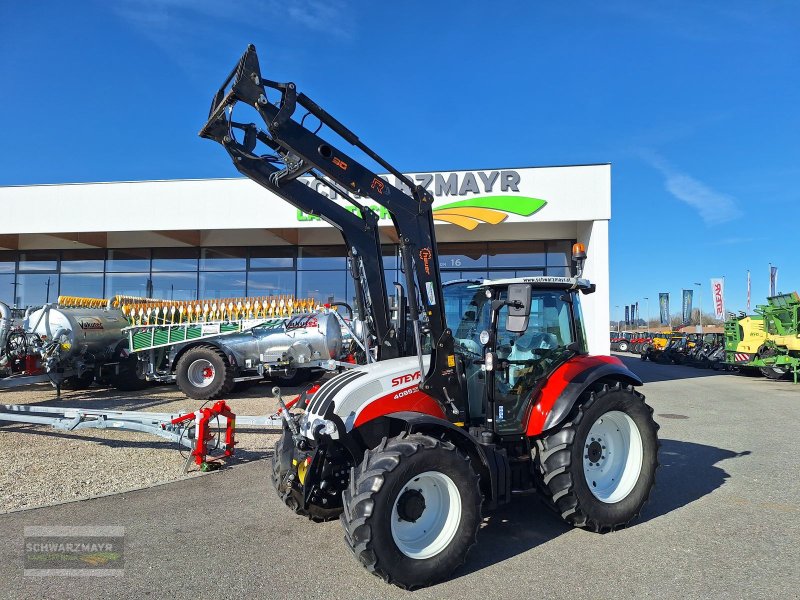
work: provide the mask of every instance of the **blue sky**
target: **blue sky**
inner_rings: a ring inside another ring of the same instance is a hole
[[[800,4],[786,1],[646,2],[611,0],[600,2],[406,2],[401,4],[360,1],[276,0],[76,0],[72,2],[0,3],[0,105],[6,118],[0,143],[0,185],[92,181],[218,177],[233,176],[234,170],[217,145],[197,138],[211,95],[249,42],[254,42],[273,79],[292,80],[400,168],[405,171],[612,162],[611,306],[631,303],[649,296],[653,315],[658,291],[670,291],[674,313],[679,307],[681,289],[702,281],[704,310],[711,308],[709,277],[726,276],[728,309],[744,309],[746,270],[752,270],[754,304],[763,301],[768,291],[768,262],[779,266],[779,288],[786,292],[800,287],[795,230],[800,216]]]

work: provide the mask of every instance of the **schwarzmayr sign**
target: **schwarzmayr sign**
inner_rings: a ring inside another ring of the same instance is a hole
[[[475,229],[480,223],[498,224],[506,220],[510,214],[528,217],[539,211],[548,203],[544,200],[523,195],[519,192],[520,174],[514,170],[494,170],[490,171],[467,171],[447,173],[421,173],[408,176],[434,196],[434,207],[433,212],[435,220],[454,224],[469,230]],[[305,184],[331,199],[337,199],[337,193],[322,182],[307,178],[302,178]],[[368,206],[383,220],[390,220],[388,212],[385,208],[377,205]],[[314,221],[320,218],[297,210],[297,221]],[[381,177],[401,189],[407,189],[396,177]],[[449,198],[464,198],[453,202],[437,203]],[[348,210],[358,214],[356,207],[346,206]]]

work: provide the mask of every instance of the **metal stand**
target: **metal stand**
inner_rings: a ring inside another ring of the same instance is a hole
[[[206,465],[209,452],[220,448],[226,457],[232,456],[235,444],[235,425],[255,426],[278,432],[283,430],[283,419],[277,414],[269,416],[236,416],[224,401],[220,400],[210,407],[206,407],[185,414],[84,409],[30,405],[0,405],[0,421],[48,425],[56,429],[71,431],[85,429],[112,429],[145,432],[168,440],[190,449],[197,465],[202,468]],[[215,437],[209,429],[210,420],[217,420],[225,429],[225,441],[217,447],[214,441]]]

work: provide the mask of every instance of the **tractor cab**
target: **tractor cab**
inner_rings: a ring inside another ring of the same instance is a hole
[[[566,277],[531,277],[515,279],[449,282],[444,288],[445,305],[448,323],[452,324],[456,353],[461,358],[466,382],[469,420],[472,424],[495,423],[495,430],[500,436],[524,433],[527,424],[526,420],[537,390],[558,367],[577,354],[585,354],[587,350],[578,292],[589,293],[595,289],[586,280]],[[488,407],[494,407],[491,414],[487,416]]]

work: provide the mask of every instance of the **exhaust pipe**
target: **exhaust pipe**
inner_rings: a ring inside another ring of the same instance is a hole
[[[12,322],[11,319],[11,309],[4,303],[0,301],[0,355],[5,354],[6,345],[9,331],[10,331]]]

